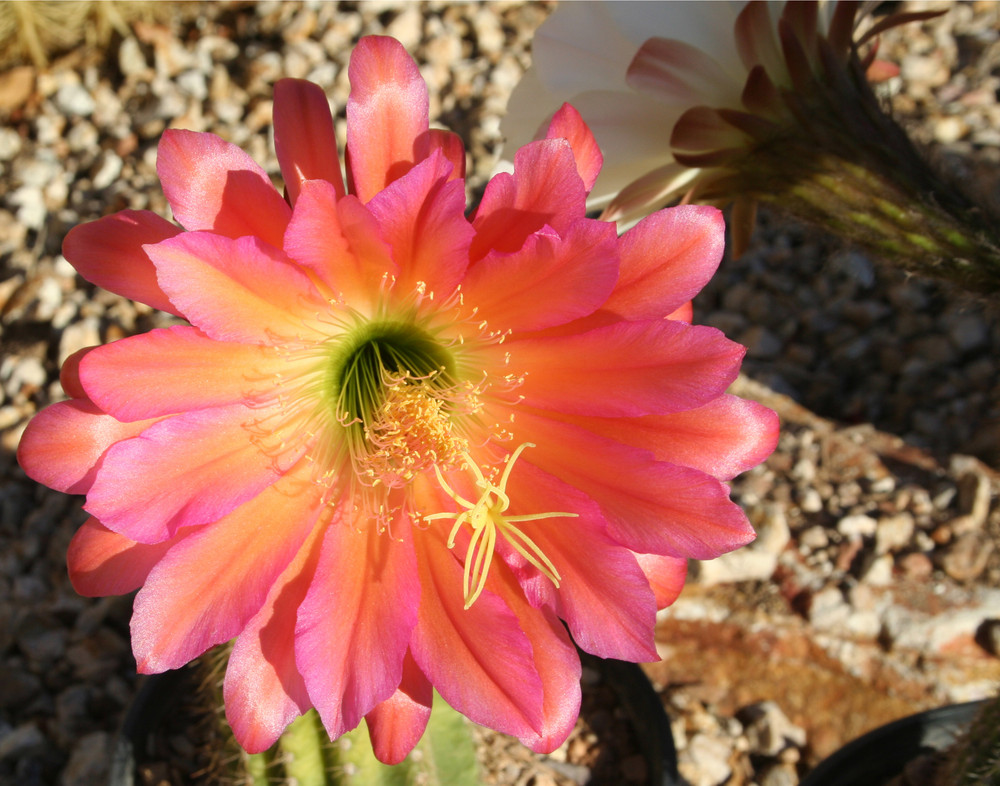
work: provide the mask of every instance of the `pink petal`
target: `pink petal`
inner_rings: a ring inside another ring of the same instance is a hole
[[[745,349],[724,337],[717,329],[665,320],[612,324],[575,335],[532,338],[507,342],[505,346],[511,355],[511,367],[525,374],[524,382],[517,391],[526,404],[568,413],[608,416],[632,416],[673,412],[700,406],[722,394],[736,377]]]
[[[127,210],[88,223],[75,226],[66,236],[63,245],[63,254],[87,281],[120,295],[176,315],[181,314],[162,290],[156,278],[156,270],[143,247],[177,235],[181,229],[150,211]]]
[[[350,57],[349,72],[351,91],[347,108],[347,137],[348,165],[353,191],[365,204],[385,187],[408,172],[412,166],[427,156],[428,104],[427,87],[415,63],[398,41],[389,37],[367,36],[359,41]]]
[[[759,464],[772,453],[777,443],[779,424],[775,412],[755,402],[728,395],[724,395],[698,408],[669,414],[630,418],[573,417],[567,419],[603,436],[650,451],[658,460],[694,468],[720,479],[727,480]]]
[[[17,458],[24,471],[34,480],[56,490],[71,494],[86,494],[93,484],[105,452],[116,443],[137,436],[155,421],[123,423],[106,414],[90,401],[76,399],[57,403],[44,409],[30,420],[18,446]]]
[[[251,235],[279,248],[291,213],[290,208],[275,188],[265,171],[240,148],[212,134],[173,129],[168,129],[160,139],[157,156],[157,171],[175,218],[187,231],[208,230],[232,238]]]
[[[140,673],[155,673],[181,666],[214,645],[236,636],[265,603],[270,589],[301,548],[323,507],[321,493],[310,483],[312,466],[304,461],[299,468],[216,523],[192,533],[174,546],[155,566],[136,597],[131,625],[133,649]]]
[[[570,225],[563,238],[551,232],[542,231],[529,237],[521,249],[511,254],[490,254],[470,269],[461,286],[468,301],[478,308],[477,316],[486,320],[492,327],[517,331],[535,330],[566,323],[592,313],[606,300],[618,278],[618,238],[613,224],[582,219]]]
[[[350,511],[351,500],[342,501],[340,514],[326,530],[313,579],[299,609],[295,632],[296,663],[303,677],[311,700],[332,740],[353,728],[377,705],[392,696],[401,680],[403,660],[416,619],[421,594],[407,520],[383,533],[370,519]]]
[[[322,181],[304,182],[285,239],[285,252],[300,265],[315,274],[316,278],[337,298],[341,298],[355,308],[373,305],[378,296],[383,278],[395,275],[398,269],[391,256],[391,249],[382,239],[381,230],[376,219],[352,194],[339,199],[332,185]]]
[[[445,701],[472,721],[518,737],[530,738],[540,733],[544,725],[544,687],[534,659],[532,644],[508,605],[488,588],[469,609],[465,609],[462,588],[462,567],[445,543],[447,532],[432,528],[418,534],[415,539],[421,586],[419,616],[411,644],[414,659]]]
[[[586,189],[578,172],[573,149],[568,141],[563,139],[547,139],[527,144],[515,153],[513,176],[502,172],[488,183],[473,222],[477,234],[472,244],[471,260],[479,260],[491,250],[510,252],[518,250],[528,236],[548,225],[561,234],[571,221],[584,217],[586,210]]]
[[[427,157],[439,150],[442,157],[452,165],[452,170],[449,175],[449,179],[464,179],[466,170],[466,152],[462,139],[455,133],[440,129],[431,129],[427,131],[428,148]]]
[[[303,79],[284,78],[275,83],[273,120],[275,149],[290,202],[294,207],[303,182],[307,180],[324,180],[331,184],[338,198],[344,196],[345,192],[330,106],[325,94],[318,85]]]
[[[64,361],[60,371],[60,384],[68,397],[79,399],[88,398],[79,376],[79,369],[81,360],[97,347],[86,347],[73,353]]]
[[[646,452],[597,435],[571,424],[563,423],[518,408],[514,442],[529,441],[537,446],[531,449],[530,460],[532,464],[583,491],[599,504],[608,524],[608,534],[625,547],[636,552],[702,559],[710,559],[749,543],[755,535],[742,510],[729,500],[729,490],[725,484],[697,470],[656,461]]]
[[[105,411],[124,422],[156,417],[187,411],[249,401],[264,384],[271,384],[275,374],[288,367],[288,362],[269,347],[221,342],[208,338],[195,327],[177,326],[123,339],[95,349],[81,363],[84,386],[93,400]]]
[[[108,450],[89,493],[85,509],[97,517],[109,528],[139,542],[156,543],[171,537],[181,527],[209,523],[217,520],[257,495],[281,476],[276,462],[257,445],[249,426],[261,413],[239,405],[189,412],[156,423],[137,437],[119,442]]]
[[[400,763],[416,745],[424,731],[430,716],[433,697],[432,687],[408,652],[404,659],[402,681],[394,694],[376,706],[365,718],[375,755],[383,764],[392,765]]]
[[[67,559],[70,580],[76,592],[87,597],[127,594],[141,587],[151,570],[169,549],[189,534],[190,530],[181,531],[171,539],[151,545],[137,543],[107,529],[96,518],[90,517],[74,535],[68,548]]]
[[[510,481],[511,515],[539,513],[557,509],[578,514],[575,518],[554,518],[529,521],[517,525],[554,564],[561,578],[559,587],[521,558],[520,580],[533,604],[548,603],[566,622],[575,642],[583,649],[598,656],[638,662],[658,660],[653,638],[656,609],[653,593],[632,552],[613,541],[606,533],[606,524],[596,504],[582,493],[530,465],[533,450],[529,449],[513,470]]]
[[[226,717],[238,742],[247,752],[256,753],[268,749],[293,720],[311,707],[304,681],[295,662],[294,640],[297,611],[314,577],[324,527],[316,525],[291,562],[271,586],[264,604],[237,637],[227,666],[223,689]]]
[[[636,558],[655,594],[657,610],[666,608],[676,600],[684,586],[687,570],[687,559],[650,554],[636,554]]]
[[[463,180],[449,180],[450,164],[437,152],[372,198],[368,207],[377,220],[384,238],[392,248],[393,259],[400,266],[396,288],[406,294],[419,287],[421,282],[438,297],[448,297],[463,278],[469,261],[469,247],[474,231],[465,217],[465,196]]]
[[[161,285],[181,307],[189,320],[214,340],[272,344],[276,336],[296,336],[304,333],[303,315],[310,315],[325,305],[306,275],[299,270],[279,251],[250,236],[234,240],[209,233],[191,232],[146,248],[156,267]]]
[[[723,255],[725,240],[724,220],[720,211],[710,206],[684,205],[660,211],[647,217],[621,237],[621,269],[619,283],[603,308],[629,320],[664,317],[691,300],[705,285],[717,269]]]
[[[581,666],[578,653],[563,625],[550,609],[532,607],[523,595],[523,591],[506,566],[498,565],[491,570],[489,586],[502,597],[515,615],[521,628],[530,640],[535,667],[542,684],[543,696],[541,725],[534,733],[518,735],[521,742],[534,751],[540,753],[550,753],[564,742],[574,727],[580,711],[581,692],[580,687]]]
[[[584,183],[587,193],[591,190],[600,172],[603,161],[603,156],[592,133],[576,109],[569,104],[564,103],[551,119],[545,138],[561,138],[569,141],[576,161],[577,170]]]

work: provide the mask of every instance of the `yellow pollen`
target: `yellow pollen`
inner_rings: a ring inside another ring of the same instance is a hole
[[[425,380],[417,382],[400,380],[389,386],[384,400],[370,424],[364,429],[367,451],[359,458],[359,474],[372,485],[399,486],[408,482],[421,472],[433,466],[455,467],[461,464],[468,450],[468,441],[455,433],[452,421],[444,409],[447,403]]]
[[[511,454],[497,485],[487,479],[468,453],[464,454],[466,466],[474,473],[476,486],[481,495],[476,502],[471,502],[454,491],[444,478],[436,463],[434,469],[438,481],[444,491],[465,510],[458,512],[443,512],[423,516],[424,520],[455,519],[447,544],[449,548],[454,548],[456,535],[463,525],[469,523],[473,530],[464,563],[463,588],[466,609],[470,608],[484,589],[489,569],[492,563],[498,529],[512,547],[558,587],[561,578],[555,566],[534,542],[515,523],[558,517],[577,517],[578,513],[550,512],[513,516],[504,515],[510,504],[506,488],[513,465],[525,448],[535,446],[531,443],[523,443]]]

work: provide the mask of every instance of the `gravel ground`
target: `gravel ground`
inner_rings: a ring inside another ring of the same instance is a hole
[[[672,718],[683,773],[693,786],[792,786],[819,759],[865,729],[927,706],[985,696],[1000,679],[1000,554],[993,548],[1000,529],[1000,414],[997,357],[1000,321],[996,307],[928,282],[906,278],[812,230],[764,214],[752,247],[741,260],[728,260],[696,303],[696,320],[719,326],[750,348],[739,390],[776,408],[784,422],[780,446],[768,463],[733,482],[761,535],[754,547],[694,568],[690,586],[659,623],[662,662],[646,667]],[[59,254],[63,236],[73,225],[128,207],[166,211],[154,170],[157,139],[167,126],[211,131],[244,147],[277,177],[270,132],[272,85],[282,75],[306,77],[323,85],[338,108],[341,139],[350,46],[363,33],[392,33],[417,56],[432,93],[432,116],[462,135],[470,149],[470,191],[480,190],[499,153],[499,115],[529,59],[531,34],[551,8],[541,3],[263,3],[171,4],[172,16],[130,19],[132,33],[61,55],[47,68],[9,62],[0,73],[0,746],[0,784],[83,786],[105,782],[110,744],[137,686],[128,640],[129,598],[83,599],[75,595],[65,575],[65,545],[84,517],[79,501],[28,482],[13,460],[17,442],[30,414],[61,397],[57,367],[74,350],[165,324],[163,315],[86,285]],[[944,17],[887,35],[881,54],[903,68],[891,96],[892,108],[937,162],[984,193],[1000,198],[1000,12],[996,3],[955,3]],[[568,743],[551,757],[533,757],[510,740],[482,731],[479,741],[490,784],[642,783],[644,769],[614,729],[619,718],[595,671],[586,672],[592,707]],[[197,760],[182,733],[171,740],[146,782],[191,782],[165,759]],[[601,752],[623,743],[609,764]]]

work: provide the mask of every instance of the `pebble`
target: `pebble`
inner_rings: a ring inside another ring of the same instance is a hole
[[[46,744],[46,738],[33,722],[18,727],[7,732],[0,731],[0,761],[22,756],[35,752]]]
[[[95,102],[88,89],[81,84],[71,83],[61,86],[55,96],[55,104],[60,111],[70,116],[90,116],[95,108]]]
[[[689,741],[684,751],[680,753],[678,763],[680,774],[689,782],[690,786],[717,786],[726,782],[733,770],[728,762],[732,752],[732,746],[725,740],[705,734],[696,734]]]
[[[63,772],[61,786],[102,786],[106,783],[110,766],[113,743],[112,735],[101,730],[84,735],[75,743],[69,760]]]
[[[875,534],[875,554],[885,554],[903,549],[911,542],[915,527],[913,515],[904,511],[894,515],[882,517],[877,522]]]
[[[958,537],[944,552],[940,558],[941,566],[945,573],[955,580],[964,582],[974,580],[980,576],[984,571],[995,546],[993,541],[986,533],[976,532],[966,532]]]

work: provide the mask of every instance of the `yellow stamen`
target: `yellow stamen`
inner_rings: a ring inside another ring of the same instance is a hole
[[[458,512],[443,512],[423,516],[424,520],[455,519],[446,545],[453,549],[458,531],[467,523],[471,525],[473,531],[464,561],[463,588],[466,609],[470,608],[484,589],[494,552],[498,530],[512,547],[558,587],[561,577],[553,564],[537,545],[514,523],[558,517],[575,517],[579,514],[564,512],[550,512],[513,516],[503,515],[511,503],[506,488],[514,464],[525,448],[535,446],[531,443],[523,443],[509,457],[497,485],[489,481],[469,455],[465,453],[466,466],[474,473],[476,486],[480,493],[478,500],[474,503],[461,496],[448,484],[436,463],[434,469],[438,482],[447,495],[465,510]]]
[[[431,466],[459,466],[468,448],[467,440],[455,433],[453,422],[447,412],[448,401],[444,400],[441,391],[435,390],[427,380],[413,380],[405,375],[399,379],[382,381],[386,391],[384,400],[370,424],[365,425],[366,452],[359,458],[360,475],[372,485],[381,484],[391,487],[403,485]]]

